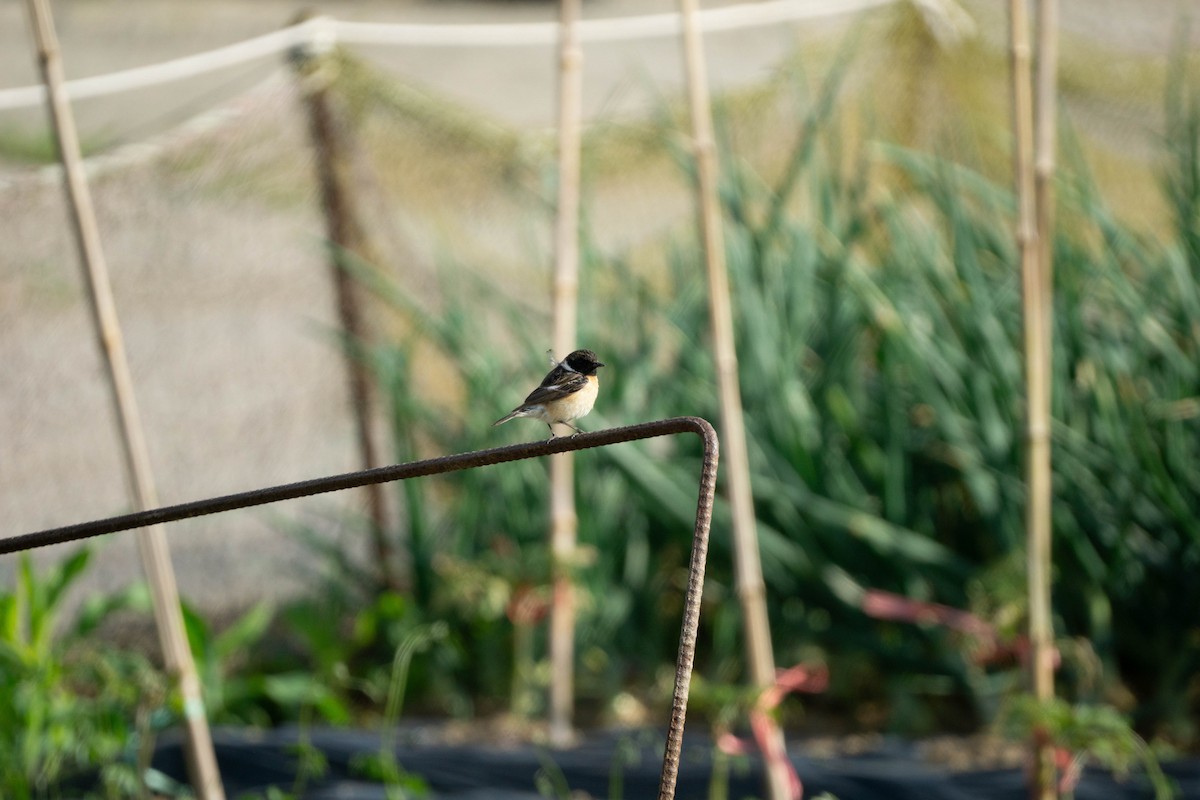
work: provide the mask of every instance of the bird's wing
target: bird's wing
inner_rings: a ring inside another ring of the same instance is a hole
[[[566,397],[582,389],[587,384],[587,377],[583,374],[559,367],[546,376],[541,385],[531,392],[525,400],[524,405],[537,405],[546,403]]]

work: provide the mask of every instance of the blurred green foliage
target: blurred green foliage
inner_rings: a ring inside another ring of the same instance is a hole
[[[1012,193],[962,162],[883,143],[849,144],[838,123],[837,69],[808,112],[778,174],[769,180],[740,159],[723,127],[721,196],[763,565],[779,663],[818,658],[830,662],[832,685],[824,704],[846,711],[874,703],[891,711],[885,724],[907,731],[984,721],[1013,680],[975,667],[964,644],[945,631],[871,620],[858,607],[864,589],[877,588],[962,608],[990,606],[1016,629],[1024,613],[1020,592],[1008,591],[1023,550],[1023,424],[1020,286],[1012,237]],[[1181,93],[1166,152],[1164,191],[1176,214],[1175,236],[1157,239],[1137,233],[1113,216],[1066,136],[1055,241],[1054,376],[1055,628],[1063,638],[1088,641],[1102,678],[1063,671],[1063,692],[1086,699],[1128,698],[1139,729],[1191,741],[1196,734],[1200,541],[1200,291],[1195,209],[1200,207],[1195,101]],[[631,684],[650,685],[673,654],[694,509],[698,454],[690,442],[648,442],[578,456],[580,635],[581,690],[601,702]],[[541,432],[513,424],[495,434],[489,425],[544,373],[544,318],[467,264],[447,264],[440,305],[418,300],[365,265],[349,266],[395,308],[407,335],[368,354],[388,399],[398,460],[471,449]],[[498,611],[518,585],[547,583],[545,465],[528,462],[400,486],[414,602],[439,619],[470,595],[476,617],[455,623],[464,653],[456,685],[503,688],[511,630]],[[604,253],[585,241],[579,340],[604,358],[601,400],[583,426],[593,428],[685,414],[718,419],[700,255],[690,232],[671,237],[651,257]],[[725,680],[739,677],[741,645],[724,506],[718,503],[699,663]],[[979,717],[965,722],[958,708],[963,697],[973,698]],[[475,563],[498,585],[468,574]]]
[[[119,798],[139,795],[145,779],[152,777],[148,759],[157,733],[175,721],[165,677],[140,654],[106,646],[89,635],[112,613],[122,609],[146,610],[147,594],[139,587],[86,603],[73,620],[61,619],[65,595],[89,566],[92,550],[84,548],[39,572],[27,554],[21,556],[13,585],[0,591],[0,755],[0,795],[15,799],[57,796],[63,784],[90,772],[88,796]],[[84,796],[81,788],[72,794]]]

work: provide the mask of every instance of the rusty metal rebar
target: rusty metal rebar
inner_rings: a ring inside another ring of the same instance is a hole
[[[578,435],[459,454],[353,472],[163,507],[0,539],[0,555],[91,538],[102,535],[341,490],[492,465],[668,435],[695,433],[704,444],[688,582],[686,591],[671,712],[660,781],[659,800],[674,799],[682,746],[682,738],[697,636],[717,472],[718,442],[716,432],[706,420],[695,417],[679,417]]]
[[[303,105],[307,115],[328,242],[329,273],[335,297],[338,322],[346,341],[343,348],[348,396],[353,416],[361,469],[373,469],[383,464],[372,423],[373,396],[368,366],[350,347],[368,341],[368,330],[359,288],[340,260],[346,252],[369,264],[380,263],[362,221],[350,174],[352,141],[343,118],[336,110],[331,86],[337,72],[336,61],[330,53],[322,51],[318,41],[293,49],[291,61],[297,77]],[[379,579],[383,586],[393,590],[399,588],[399,578],[392,547],[386,535],[387,513],[383,491],[377,483],[364,485],[371,538]],[[305,11],[296,20],[300,22],[313,18],[315,12]]]

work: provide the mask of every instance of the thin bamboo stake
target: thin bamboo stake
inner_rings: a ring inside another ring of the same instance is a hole
[[[732,514],[736,584],[744,619],[751,684],[763,690],[774,684],[776,678],[757,536],[740,391],[728,277],[726,267],[718,189],[717,157],[706,67],[697,18],[698,0],[680,0],[685,60],[698,183],[698,210],[708,283],[713,344],[721,412],[721,438],[725,454]],[[767,796],[772,800],[782,800],[791,796],[782,731],[772,724],[767,750],[764,754]]]
[[[579,256],[579,225],[581,153],[582,53],[578,30],[582,0],[562,0],[560,14],[558,187],[555,236],[555,266],[553,282],[553,341],[555,357],[560,359],[575,349]],[[549,710],[549,733],[551,744],[557,747],[567,746],[573,738],[575,596],[572,572],[576,547],[577,525],[574,491],[573,453],[560,453],[550,459],[551,500],[550,507],[550,535],[553,577],[553,602],[551,607],[549,643],[551,668]]]
[[[315,44],[295,50],[293,59],[307,111],[330,247],[330,274],[335,294],[339,323],[348,342],[364,341],[366,329],[356,286],[338,260],[338,250],[353,253],[369,264],[375,261],[350,185],[347,147],[329,96],[329,84],[334,65],[326,53],[316,52]],[[353,414],[361,468],[370,469],[380,466],[379,451],[372,425],[370,381],[366,366],[348,350],[345,355],[347,388]],[[392,591],[400,588],[392,545],[387,536],[387,519],[383,488],[377,484],[365,487],[372,546],[381,584]],[[296,22],[302,22],[313,15],[306,11]]]
[[[48,0],[27,0],[41,73],[47,90],[48,109],[64,170],[64,186],[88,294],[97,342],[104,357],[123,450],[127,483],[140,510],[158,506],[156,490],[94,211],[83,166],[77,132],[65,89],[60,51]],[[137,530],[139,552],[152,597],[155,622],[168,675],[176,682],[183,701],[186,755],[190,777],[197,796],[206,800],[223,800],[224,796],[194,661],[185,634],[176,581],[163,528],[157,525]]]
[[[1054,178],[1056,166],[1056,93],[1058,54],[1058,25],[1059,9],[1058,0],[1039,0],[1037,8],[1037,24],[1035,140],[1035,199],[1037,214],[1040,271],[1046,316],[1044,322],[1045,329],[1044,348],[1045,368],[1048,376],[1052,374],[1053,326],[1053,232],[1055,221],[1054,207],[1055,203]]]
[[[1044,703],[1054,698],[1054,648],[1052,622],[1052,547],[1053,525],[1052,452],[1050,438],[1054,326],[1053,277],[1054,182],[1056,147],[1056,88],[1058,53],[1058,0],[1039,0],[1037,24],[1038,41],[1036,84],[1035,149],[1035,200],[1037,215],[1039,290],[1042,305],[1041,358],[1042,381],[1040,398],[1043,443],[1039,451],[1039,490],[1042,494],[1038,501],[1040,523],[1030,527],[1037,537],[1030,543],[1034,554],[1031,560],[1039,568],[1029,570],[1031,620],[1037,620],[1030,627],[1032,677],[1035,696]],[[1048,742],[1038,742],[1035,766],[1043,787],[1054,781],[1054,751]],[[1057,783],[1041,790],[1044,795],[1057,796]]]
[[[1052,627],[1050,613],[1051,503],[1049,340],[1047,325],[1049,313],[1045,270],[1040,262],[1037,197],[1035,185],[1031,54],[1026,0],[1010,0],[1010,29],[1014,138],[1014,166],[1018,211],[1016,235],[1021,264],[1027,395],[1027,575],[1029,599],[1029,633],[1031,645],[1031,682],[1034,695],[1040,702],[1049,702],[1054,696],[1052,661]],[[1057,796],[1053,754],[1043,731],[1036,731],[1033,744],[1034,764],[1030,797],[1045,800]]]

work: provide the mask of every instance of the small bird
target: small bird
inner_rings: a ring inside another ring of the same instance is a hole
[[[551,439],[556,437],[552,423],[562,423],[579,433],[580,429],[570,423],[588,414],[592,409],[598,394],[597,370],[604,365],[592,350],[582,349],[573,352],[555,366],[545,377],[539,386],[528,395],[523,403],[492,425],[497,426],[517,417],[532,417],[544,422],[550,427]]]

